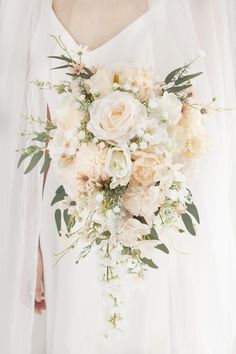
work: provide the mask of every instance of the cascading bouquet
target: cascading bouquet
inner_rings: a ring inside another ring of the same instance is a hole
[[[33,144],[22,151],[19,165],[30,156],[30,162],[24,173],[29,173],[43,157],[44,160],[41,172],[45,173],[52,162],[60,185],[51,204],[59,203],[55,213],[55,219],[59,235],[68,238],[70,242],[68,247],[58,254],[58,260],[76,246],[80,250],[77,262],[88,255],[92,249],[97,248],[100,255],[102,274],[102,280],[106,283],[105,290],[110,300],[108,319],[111,328],[119,329],[122,318],[121,307],[123,300],[119,294],[123,278],[134,276],[143,278],[148,268],[157,268],[158,251],[169,253],[164,236],[173,229],[176,233],[196,235],[195,225],[200,222],[198,212],[187,184],[186,176],[190,173],[194,174],[194,168],[206,149],[206,134],[202,121],[209,107],[196,103],[192,89],[192,80],[202,73],[188,74],[192,62],[172,71],[162,83],[152,72],[143,68],[130,65],[99,66],[90,68],[83,62],[86,48],[81,47],[76,55],[66,48],[60,38],[56,38],[63,51],[62,55],[54,58],[63,62],[62,66],[56,68],[65,70],[66,80],[56,85],[48,82],[35,81],[40,89],[54,89],[62,96],[61,104],[52,120],[42,120],[31,116],[27,118],[39,123],[40,129],[30,134]]]

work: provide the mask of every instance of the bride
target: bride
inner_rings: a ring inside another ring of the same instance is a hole
[[[2,35],[1,48],[4,54],[1,60],[2,75],[1,92],[2,113],[1,122],[3,134],[2,140],[1,157],[5,172],[1,179],[3,202],[1,208],[2,220],[1,231],[4,236],[1,256],[2,304],[0,349],[2,354],[226,354],[236,353],[236,312],[235,299],[236,293],[235,220],[234,213],[235,193],[233,182],[235,171],[234,159],[235,125],[234,114],[230,111],[214,115],[206,121],[206,128],[211,140],[211,147],[201,164],[198,179],[192,182],[191,188],[200,211],[201,225],[196,238],[173,238],[170,256],[160,254],[159,269],[150,273],[142,286],[130,295],[126,315],[125,329],[121,336],[104,341],[101,334],[103,305],[101,289],[98,279],[98,261],[95,253],[76,265],[72,254],[67,255],[54,269],[55,253],[64,248],[64,240],[58,237],[53,218],[54,210],[50,205],[57,183],[53,169],[42,179],[37,172],[23,178],[15,169],[15,148],[25,142],[17,140],[18,132],[28,128],[17,117],[23,112],[53,119],[58,106],[58,98],[51,93],[40,91],[28,83],[33,80],[44,80],[56,83],[63,79],[63,72],[49,70],[58,64],[47,56],[57,56],[60,51],[50,34],[60,35],[66,46],[75,51],[82,44],[90,47],[85,59],[88,65],[120,63],[132,63],[155,70],[163,77],[173,69],[184,64],[204,51],[207,57],[199,59],[195,67],[204,72],[204,77],[197,82],[196,90],[205,103],[215,95],[218,107],[231,107],[235,105],[234,77],[227,11],[223,0],[98,0],[94,1],[78,0],[30,0],[2,5]],[[33,305],[36,313],[43,314],[43,320],[39,329],[38,316],[33,317]],[[31,342],[33,324],[34,334]],[[11,27],[7,26],[11,18]]]

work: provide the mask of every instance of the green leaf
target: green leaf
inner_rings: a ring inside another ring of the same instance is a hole
[[[132,252],[130,247],[127,247],[123,246],[123,249],[121,253],[123,255],[131,255]]]
[[[172,82],[172,81],[177,74],[183,69],[183,67],[179,67],[181,68],[178,68],[173,71],[169,74],[168,75],[165,80],[165,83],[168,84],[171,82]]]
[[[63,213],[63,216],[65,223],[67,227],[68,230],[69,220],[70,222],[70,216],[68,212],[68,209],[65,209]]]
[[[167,90],[168,93],[177,93],[182,91],[188,88],[192,87],[192,84],[188,84],[190,85],[176,86],[172,87]]]
[[[45,154],[45,157],[43,165],[40,172],[41,173],[47,172],[50,166],[51,160],[50,156],[49,155],[48,150]]]
[[[84,73],[80,73],[79,76],[84,79],[90,79],[91,75],[86,74]]]
[[[191,217],[190,218],[189,214],[185,213],[186,214],[182,214],[182,219],[185,226],[187,230],[191,235],[196,236],[196,231],[195,231]]]
[[[149,259],[144,257],[145,258],[141,258],[141,261],[145,264],[152,268],[157,269],[158,269],[158,266],[151,260],[153,259]]]
[[[69,58],[65,57],[67,56],[61,55],[63,56],[48,56],[48,58],[56,59],[64,61],[71,63],[73,62],[73,60]]]
[[[175,85],[180,85],[187,81],[189,81],[203,74],[203,72],[199,72],[191,75],[187,75],[180,78],[176,81],[175,80]]]
[[[96,245],[100,245],[102,241],[103,240],[98,238],[95,240],[96,244]]]
[[[200,219],[199,214],[197,208],[194,203],[185,203],[187,208],[187,211],[194,217],[198,224],[200,224]]]
[[[60,236],[61,226],[61,211],[60,209],[56,209],[55,213],[54,215],[56,224],[57,230]]]
[[[139,221],[144,224],[148,224],[147,223],[144,217],[142,216],[133,216],[133,218]]]
[[[103,236],[109,238],[111,235],[110,231],[104,231],[102,234]]]
[[[65,68],[72,67],[72,65],[67,64],[65,65],[64,65],[56,67],[51,68],[51,70],[64,69]]]
[[[43,154],[43,151],[38,151],[37,153],[33,154],[33,155],[30,162],[29,166],[27,168],[24,173],[25,174],[29,173],[37,164],[43,156],[44,152]]]
[[[61,185],[56,191],[56,193],[51,203],[51,207],[52,206],[58,202],[62,201],[67,195],[67,193],[65,191],[63,186]]]
[[[41,133],[37,133],[36,135],[32,140],[34,141],[45,142],[49,141],[49,137],[47,133],[43,132]]]
[[[158,216],[160,212],[161,208],[159,207],[157,211],[154,213],[156,217],[157,216]]]
[[[159,240],[157,232],[155,228],[153,226],[150,233],[150,235],[148,235],[150,240]]]
[[[157,249],[158,249],[167,254],[169,254],[169,251],[165,244],[160,244],[154,247]]]
[[[20,157],[20,158],[18,162],[17,168],[19,168],[22,163],[29,155],[28,153],[23,153]]]

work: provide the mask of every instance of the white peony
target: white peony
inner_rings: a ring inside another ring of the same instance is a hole
[[[67,157],[75,155],[78,147],[78,140],[74,132],[72,131],[65,131],[65,132],[59,129],[58,129],[55,134],[53,138],[49,143],[48,147],[50,156],[53,160],[57,160],[62,157]]]
[[[168,140],[168,135],[167,131],[164,127],[159,124],[158,120],[153,118],[154,119],[149,119],[144,122],[143,127],[145,133],[144,137],[146,141],[147,141],[151,144],[155,144],[166,143]]]
[[[142,224],[141,222],[136,219],[130,218],[125,223],[121,229],[119,235],[119,241],[126,247],[135,247],[137,244],[139,238],[150,233],[150,229],[146,224]]]
[[[181,102],[174,93],[169,93],[165,92],[163,96],[161,97],[156,98],[149,101],[149,107],[150,105],[153,110],[154,108],[155,113],[160,121],[167,124],[168,125],[174,125],[178,123],[181,118],[183,104]]]
[[[86,113],[79,110],[79,106],[74,101],[71,97],[66,96],[64,100],[61,103],[58,109],[54,112],[53,116],[52,116],[55,121],[57,128],[63,131],[67,131],[74,130],[79,127],[82,120],[86,117]]]
[[[146,117],[146,109],[141,103],[130,94],[116,91],[103,98],[94,101],[90,108],[90,120],[87,126],[88,130],[94,134],[98,138],[104,140],[113,142],[122,145],[135,136],[141,124]]]

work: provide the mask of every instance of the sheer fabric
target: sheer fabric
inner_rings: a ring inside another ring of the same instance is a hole
[[[51,2],[39,0],[11,0],[1,4],[1,82],[1,156],[3,171],[0,176],[2,198],[1,209],[1,232],[2,236],[1,259],[1,281],[2,285],[1,300],[3,306],[0,325],[1,340],[0,344],[1,354],[29,354],[31,345],[36,261],[40,219],[42,179],[37,171],[27,177],[16,171],[16,158],[15,149],[19,146],[23,146],[25,142],[18,138],[18,132],[33,127],[27,127],[27,123],[19,117],[20,112],[46,116],[46,103],[41,92],[35,90],[28,82],[32,65],[37,61],[42,70],[40,79],[47,79],[49,75],[49,68],[46,56],[50,54],[52,49],[49,36],[51,25],[50,20]],[[212,149],[203,162],[199,179],[192,187],[202,218],[202,224],[197,240],[176,244],[177,248],[191,253],[191,259],[188,263],[183,257],[172,263],[169,278],[171,292],[169,310],[171,322],[169,350],[169,354],[235,354],[236,313],[234,301],[236,293],[235,237],[233,231],[235,196],[233,185],[235,178],[235,171],[233,162],[235,147],[235,112],[214,116],[206,122],[209,134],[212,138]],[[205,61],[198,64],[207,73],[208,79],[199,79],[197,86],[205,90],[200,94],[206,102],[213,95],[218,96],[217,104],[222,107],[235,105],[232,54],[225,1],[221,0],[151,0],[149,5],[153,7],[147,17],[147,27],[151,33],[157,71],[163,75],[173,68],[198,54],[199,49],[204,49],[207,55]],[[41,43],[33,41],[37,31],[41,32]],[[179,306],[182,296],[187,296],[183,307]],[[181,328],[178,327],[179,319],[187,324]],[[199,343],[194,336],[195,332],[199,332]],[[192,322],[193,313],[196,323]]]

